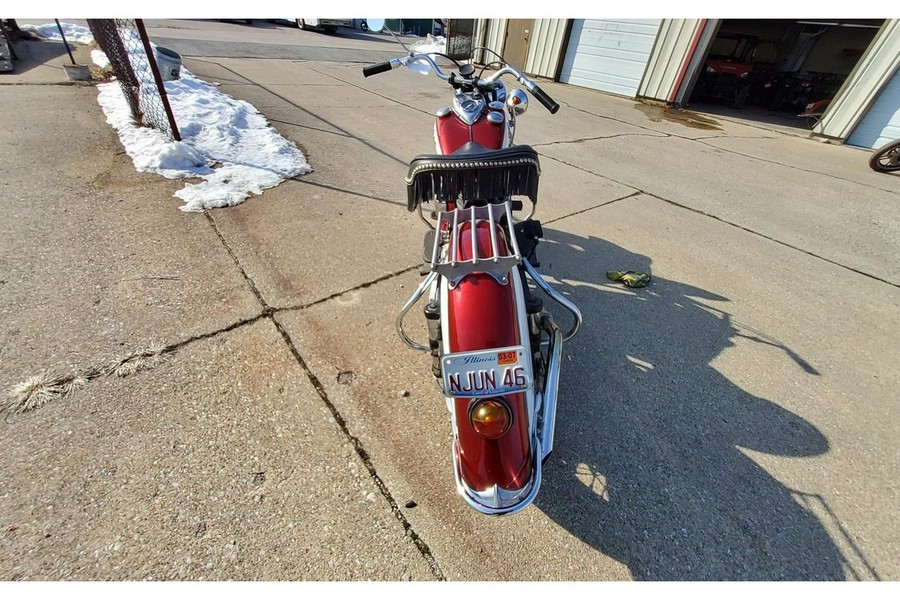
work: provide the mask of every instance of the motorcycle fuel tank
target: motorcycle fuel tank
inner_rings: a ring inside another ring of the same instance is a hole
[[[473,141],[489,149],[498,149],[502,148],[504,133],[504,128],[502,124],[495,124],[488,121],[486,117],[487,110],[481,114],[473,124],[467,124],[450,110],[442,117],[438,117],[435,124],[438,147],[441,154],[451,154],[467,143]]]

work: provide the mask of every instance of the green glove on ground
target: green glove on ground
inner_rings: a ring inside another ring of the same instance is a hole
[[[623,283],[628,287],[635,288],[645,287],[650,281],[650,275],[646,273],[631,271],[611,271],[606,273],[607,278],[614,281],[619,281]]]

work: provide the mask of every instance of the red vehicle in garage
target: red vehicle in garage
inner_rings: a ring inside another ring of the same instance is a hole
[[[759,41],[756,37],[733,34],[720,34],[715,41],[696,85],[695,96],[725,101],[731,107],[740,109],[749,94],[753,67],[750,60]]]

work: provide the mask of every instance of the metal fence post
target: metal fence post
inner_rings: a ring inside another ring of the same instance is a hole
[[[153,50],[142,21],[133,19],[89,19],[88,23],[95,40],[109,59],[112,70],[127,101],[136,124],[140,126],[149,126],[161,131],[176,141],[182,141],[159,69],[154,56]]]
[[[136,19],[135,21],[141,40],[149,61],[151,70],[163,104],[171,129],[172,136],[175,141],[181,141],[181,137],[176,124],[174,116],[168,98],[164,83],[161,77],[158,66],[153,53],[142,19]]]
[[[144,124],[142,111],[140,105],[140,85],[128,56],[128,52],[116,29],[116,23],[114,19],[88,19],[88,25],[94,38],[113,66],[115,74],[126,97],[136,123],[140,125]]]

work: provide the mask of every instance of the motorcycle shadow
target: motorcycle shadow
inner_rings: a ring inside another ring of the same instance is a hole
[[[829,451],[829,443],[814,425],[770,400],[745,391],[714,368],[710,363],[741,336],[781,348],[797,367],[797,378],[819,376],[814,368],[778,341],[736,325],[727,310],[729,299],[700,288],[654,276],[648,288],[631,290],[606,279],[606,270],[651,271],[651,259],[595,237],[585,238],[545,228],[546,242],[539,247],[540,272],[583,310],[584,324],[579,334],[564,347],[554,452],[546,463],[542,488],[535,506],[582,541],[629,567],[635,580],[845,580],[846,561],[816,514],[809,510],[808,495],[785,487],[751,459],[743,449],[781,457],[814,457]],[[563,313],[556,318],[565,331],[569,322]]]

